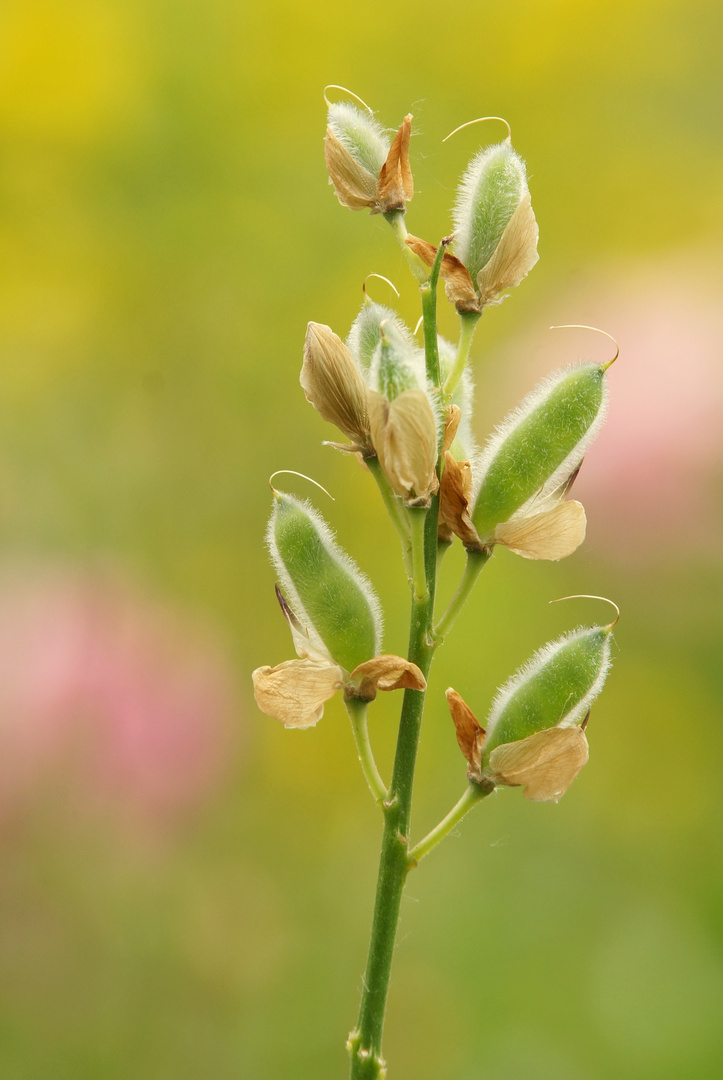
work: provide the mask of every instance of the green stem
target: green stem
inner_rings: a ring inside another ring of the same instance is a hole
[[[451,629],[465,604],[481,572],[491,556],[491,549],[486,549],[482,551],[469,551],[462,578],[458,587],[446,610],[434,629],[435,640],[438,644],[442,642]]]
[[[367,703],[358,699],[350,698],[345,703],[350,720],[359,759],[364,777],[377,804],[381,805],[387,797],[387,790],[379,772],[375,761],[369,738],[367,720]]]
[[[420,286],[422,306],[425,349],[426,371],[427,377],[436,388],[441,386],[441,376],[438,345],[437,326],[436,296],[441,266],[447,243],[440,243],[428,280]]]
[[[460,314],[460,334],[455,362],[443,386],[443,393],[448,399],[452,396],[462,376],[467,363],[477,324],[481,316],[478,311]]]
[[[392,522],[401,540],[404,565],[408,579],[412,581],[412,550],[410,526],[409,522],[400,499],[394,493],[387,477],[377,457],[366,458],[365,462],[377,484],[385,506]]]
[[[458,802],[433,830],[410,850],[408,857],[409,869],[416,867],[421,860],[449,834],[468,812],[470,809],[494,790],[494,786],[484,787],[476,783],[471,782]]]
[[[381,1052],[382,1032],[402,893],[409,868],[408,853],[414,773],[425,699],[424,691],[405,690],[391,784],[384,805],[385,819],[372,930],[358,1023],[347,1044],[351,1058],[350,1080],[384,1080],[386,1068]],[[427,551],[431,553],[431,562],[427,560],[428,595],[422,599],[413,596],[408,657],[428,676],[434,650],[430,638],[434,593],[434,571],[437,519],[436,496],[426,518]]]
[[[429,269],[406,243],[408,232],[405,221],[405,213],[402,209],[382,215],[390,225],[414,276],[420,283],[426,281],[429,276]]]
[[[427,515],[427,508],[410,508],[408,513],[411,524],[412,561],[414,596],[416,600],[425,601],[429,594],[426,568],[425,547],[425,527]]]

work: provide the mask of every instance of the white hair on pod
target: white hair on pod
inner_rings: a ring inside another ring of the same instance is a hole
[[[385,161],[391,144],[389,136],[372,114],[363,111],[349,103],[341,101],[330,105],[328,111],[328,124],[337,139],[356,161],[376,177]]]
[[[370,581],[353,560],[339,545],[331,528],[308,500],[300,500],[286,493],[280,493],[298,508],[309,516],[327,553],[355,582],[368,603],[374,627],[375,641],[374,656],[380,653],[383,631],[383,615],[381,603]],[[278,549],[274,529],[278,505],[275,498],[272,513],[267,526],[265,537],[271,560],[278,576],[285,596],[292,610],[306,631],[313,647],[329,656],[329,651],[315,627],[305,608],[297,589]]]
[[[563,380],[573,372],[586,368],[598,368],[599,364],[584,363],[569,365],[545,377],[499,425],[473,463],[473,487],[471,503],[475,504],[486,474],[502,445],[513,431],[536,410]],[[533,504],[539,499],[544,499],[559,487],[577,467],[597,435],[604,421],[607,409],[608,393],[607,383],[604,379],[602,386],[602,398],[600,407],[591,425],[573,449],[537,492],[516,511],[512,519],[525,515]]]
[[[499,688],[493,701],[485,726],[486,738],[490,738],[506,706],[517,690],[540,670],[544,666],[566,645],[600,628],[582,626],[565,634],[560,638],[543,646]],[[582,699],[558,720],[557,727],[573,727],[581,723],[589,709],[602,690],[606,677],[611,665],[610,646],[611,636],[607,632],[603,640],[601,665],[595,680]]]

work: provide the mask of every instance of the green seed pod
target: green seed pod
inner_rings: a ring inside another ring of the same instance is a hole
[[[575,470],[598,432],[604,418],[606,401],[605,364],[582,364],[557,373],[542,382],[501,425],[484,450],[476,469],[472,520],[482,542],[491,543],[495,527],[506,522],[516,513],[526,510],[532,500],[543,499],[557,489]]]
[[[413,389],[426,390],[426,376],[424,366],[424,354],[415,344],[407,330],[395,320],[389,322],[385,321],[380,325],[380,340],[374,351],[369,376],[369,382],[372,389],[380,393],[390,402],[404,391]]]
[[[328,107],[327,121],[328,127],[338,141],[358,165],[373,175],[375,184],[380,171],[386,160],[391,142],[387,134],[371,113],[352,104],[338,101]]]
[[[326,523],[311,505],[282,492],[274,492],[274,503],[266,537],[272,561],[292,610],[307,631],[311,643],[319,652],[326,653],[348,673],[360,664],[378,655],[380,650],[382,621],[379,601],[370,583],[353,562],[339,547]]]
[[[578,629],[543,647],[499,690],[487,721],[483,765],[489,761],[490,755],[500,745],[514,743],[551,728],[578,728],[602,688],[610,665],[611,626],[597,627]]]
[[[367,376],[370,370],[374,354],[382,339],[382,323],[388,326],[393,324],[402,338],[409,342],[410,347],[413,347],[413,338],[396,313],[390,307],[366,300],[352,325],[347,340],[347,346],[357,362],[363,374]]]
[[[480,151],[471,161],[460,182],[454,214],[455,232],[455,249],[457,256],[464,264],[474,280],[492,257],[512,216],[524,197],[529,193],[525,163],[514,150],[509,141],[505,141]]]

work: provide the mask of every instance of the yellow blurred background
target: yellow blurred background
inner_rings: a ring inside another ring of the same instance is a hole
[[[711,1080],[723,1059],[723,844],[721,836],[721,511],[723,371],[721,367],[721,6],[711,0],[553,0],[439,4],[232,3],[228,0],[7,0],[0,12],[0,544],[0,1074],[8,1080],[314,1079],[346,1075],[344,1038],[356,1015],[374,888],[380,823],[360,777],[342,704],[333,700],[316,730],[290,733],[255,710],[248,672],[292,655],[262,541],[273,469],[300,469],[329,487],[337,502],[317,503],[383,596],[388,651],[405,651],[406,597],[395,537],[362,470],[320,443],[331,431],[304,401],[297,378],[306,320],[328,323],[344,337],[361,301],[361,280],[373,270],[396,281],[403,315],[416,322],[417,291],[382,220],[342,210],[327,185],[322,153],[324,83],[349,85],[391,126],[414,113],[412,231],[434,241],[447,232],[456,179],[480,141],[500,137],[492,124],[440,141],[455,125],[486,113],[507,116],[527,167],[541,233],[540,262],[526,282],[481,322],[474,351],[480,441],[539,376],[578,357],[605,359],[609,343],[582,330],[547,332],[552,323],[593,323],[618,337],[622,356],[611,372],[611,416],[575,487],[589,511],[588,545],[559,566],[497,555],[436,664],[418,771],[415,830],[421,836],[460,795],[464,770],[440,691],[451,682],[483,717],[495,688],[539,645],[601,611],[581,601],[549,608],[546,601],[571,592],[605,593],[622,606],[614,669],[590,724],[591,762],[559,806],[529,804],[514,790],[487,801],[410,879],[397,948],[386,1040],[394,1080]],[[390,762],[398,697],[388,694],[371,719],[384,770]],[[441,592],[450,594],[461,562],[449,556]]]

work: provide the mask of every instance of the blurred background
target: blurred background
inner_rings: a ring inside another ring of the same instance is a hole
[[[307,319],[348,332],[368,272],[387,274],[401,290],[400,311],[416,323],[417,292],[383,221],[341,209],[327,184],[322,153],[324,84],[344,83],[370,102],[390,127],[414,113],[412,231],[434,242],[447,232],[456,179],[479,144],[502,136],[492,123],[440,141],[455,125],[484,114],[506,115],[529,169],[542,258],[526,282],[482,320],[474,349],[480,440],[545,372],[578,358],[607,359],[609,342],[584,330],[547,331],[552,323],[592,323],[616,335],[622,356],[610,373],[611,413],[575,487],[589,514],[588,544],[559,566],[498,554],[436,663],[419,764],[415,832],[427,831],[461,793],[464,769],[441,692],[452,683],[483,717],[496,687],[544,641],[607,612],[587,600],[549,607],[547,601],[574,591],[608,594],[621,605],[614,670],[590,723],[591,763],[559,806],[533,805],[511,790],[485,803],[408,882],[385,1036],[394,1080],[710,1080],[723,1055],[723,851],[721,803],[723,368],[721,364],[721,6],[711,0],[510,0],[509,4],[372,2],[353,8],[275,0],[263,5],[217,0],[6,0],[0,15],[0,352],[0,1071],[5,1080],[311,1078],[345,1076],[344,1037],[355,1019],[371,915],[380,825],[358,770],[341,701],[332,701],[316,730],[289,733],[254,707],[249,671],[293,655],[263,545],[271,471],[286,467],[312,474],[337,498],[313,498],[380,591],[387,614],[386,649],[405,651],[407,603],[396,540],[364,471],[320,443],[334,434],[305,402],[297,380]],[[399,695],[384,695],[370,723],[384,772],[389,768]],[[441,597],[450,595],[462,562],[457,552],[446,561]],[[441,326],[451,337],[455,322],[443,301]]]

